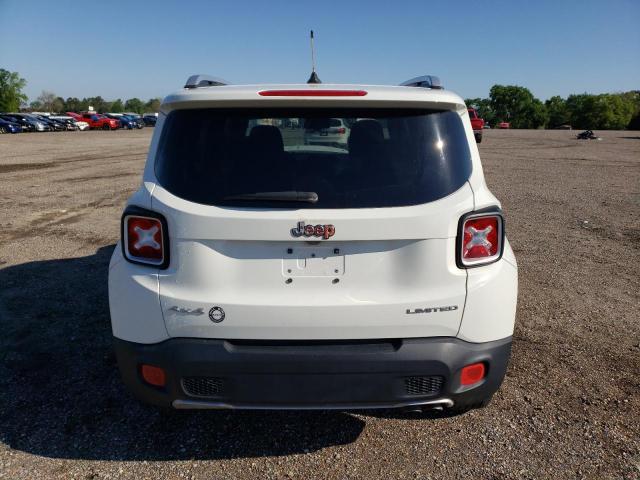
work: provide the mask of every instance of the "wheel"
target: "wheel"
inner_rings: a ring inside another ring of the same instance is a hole
[[[481,134],[476,134],[475,137],[476,143],[481,143],[482,141],[482,134],[480,133]]]
[[[4,126],[0,126],[0,134],[2,134],[6,133],[6,130]]]
[[[110,130],[110,126],[107,124],[103,124],[102,129],[105,130]]]

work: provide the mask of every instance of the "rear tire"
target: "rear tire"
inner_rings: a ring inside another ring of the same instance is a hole
[[[0,127],[0,134],[5,134],[6,132],[5,127],[1,126]]]
[[[476,134],[475,137],[476,143],[481,143],[482,141],[482,134]]]
[[[111,129],[109,125],[107,124],[103,124],[102,129],[103,130],[109,130]]]

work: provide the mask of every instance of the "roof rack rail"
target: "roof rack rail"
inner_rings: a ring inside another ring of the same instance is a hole
[[[218,86],[229,85],[229,82],[219,78],[208,75],[200,74],[189,76],[184,88],[195,88],[213,86]]]
[[[418,87],[436,89],[442,89],[444,88],[439,77],[430,75],[426,75],[424,76],[420,76],[406,81],[400,84],[402,86]]]

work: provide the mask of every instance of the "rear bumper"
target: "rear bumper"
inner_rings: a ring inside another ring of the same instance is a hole
[[[239,341],[175,338],[156,344],[139,344],[115,339],[115,351],[124,382],[139,400],[151,404],[181,408],[296,409],[348,409],[405,407],[415,405],[434,405],[462,407],[475,405],[491,397],[499,387],[505,375],[511,347],[511,337],[493,342],[476,344],[449,337],[377,341],[297,342]],[[475,362],[485,362],[488,375],[473,387],[462,387],[459,380],[461,367]],[[166,385],[160,388],[147,384],[141,377],[141,364],[147,364],[164,368],[166,375]]]

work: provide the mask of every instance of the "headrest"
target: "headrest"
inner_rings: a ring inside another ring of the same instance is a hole
[[[370,151],[380,144],[384,143],[384,136],[382,126],[377,120],[368,119],[364,119],[356,122],[351,129],[348,141],[349,153],[357,155],[364,151],[365,152]]]
[[[283,139],[280,131],[277,127],[269,125],[257,125],[252,128],[249,136],[252,146],[261,150],[268,154],[269,153],[282,153],[284,149]]]

